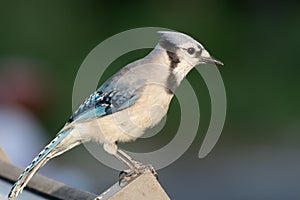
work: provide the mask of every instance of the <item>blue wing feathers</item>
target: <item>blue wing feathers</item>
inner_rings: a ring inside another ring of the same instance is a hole
[[[83,120],[95,118],[98,118],[102,116],[108,115],[133,105],[139,96],[136,87],[133,87],[129,84],[121,84],[115,79],[112,78],[107,81],[97,90],[84,100],[83,103],[79,107],[69,119],[69,123],[79,120]]]

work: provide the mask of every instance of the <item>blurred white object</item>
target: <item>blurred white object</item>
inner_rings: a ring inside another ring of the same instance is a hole
[[[11,160],[16,166],[26,167],[27,163],[32,159],[32,155],[34,155],[41,150],[41,148],[47,141],[45,131],[40,124],[33,114],[20,106],[10,106],[6,105],[4,106],[0,106],[0,145]]]

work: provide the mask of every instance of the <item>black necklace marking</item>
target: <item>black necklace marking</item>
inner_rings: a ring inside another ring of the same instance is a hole
[[[177,67],[178,63],[180,63],[179,57],[176,55],[176,53],[169,51],[167,51],[167,53],[171,62],[170,65],[170,67],[174,69],[175,68]]]
[[[173,71],[177,66],[180,62],[179,58],[176,54],[176,53],[169,51],[167,51],[167,53],[169,57],[170,62],[169,75],[167,79],[167,86],[166,90],[169,94],[173,94],[175,90],[178,86],[178,83],[175,75]]]

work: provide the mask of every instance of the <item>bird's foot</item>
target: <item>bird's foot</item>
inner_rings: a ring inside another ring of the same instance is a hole
[[[129,169],[121,171],[119,175],[119,184],[122,188],[124,186],[136,178],[140,175],[146,173],[146,172],[150,172],[157,178],[158,178],[158,174],[157,173],[152,165],[145,165],[137,161],[135,161],[133,162],[134,166],[134,169]]]
[[[141,163],[137,161],[133,161],[133,165],[136,173],[141,174],[145,173],[146,172],[151,172],[157,179],[158,175],[153,166],[149,164],[146,165]]]
[[[124,170],[120,172],[119,177],[119,184],[122,188],[124,186],[136,178],[139,174],[137,174],[134,170],[130,169],[126,169],[128,170]]]

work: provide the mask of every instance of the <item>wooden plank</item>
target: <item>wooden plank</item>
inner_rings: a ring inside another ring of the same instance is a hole
[[[150,171],[136,177],[132,180],[126,185],[122,187],[120,187],[118,182],[112,186],[107,190],[97,197],[97,195],[74,188],[71,187],[65,184],[46,177],[39,174],[34,175],[30,181],[25,189],[51,199],[76,200],[80,199],[91,200],[93,199],[98,200],[121,200],[128,199],[151,200],[168,200],[170,199],[159,183],[154,175]],[[13,183],[17,179],[19,175],[23,170],[11,164],[8,159],[4,152],[0,149],[0,179],[4,179],[9,181]]]
[[[159,183],[154,175],[150,172],[146,172],[146,173],[139,176],[122,188],[120,187],[118,183],[115,184],[95,199],[98,200],[127,200],[131,199],[148,200],[170,200],[170,199]]]
[[[42,195],[40,196],[46,196],[52,199],[74,200],[83,199],[90,200],[95,199],[97,195],[77,189],[69,186],[65,184],[46,177],[39,174],[35,174],[28,184],[28,187],[24,189],[37,193]],[[0,178],[7,180],[11,182],[14,182],[23,170],[11,164],[4,161],[0,160]]]

